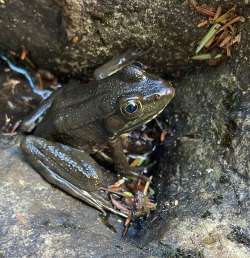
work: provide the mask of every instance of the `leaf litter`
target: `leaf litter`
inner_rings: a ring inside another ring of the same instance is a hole
[[[245,18],[237,14],[237,9],[235,5],[228,10],[224,10],[222,6],[218,6],[217,8],[209,6],[205,4],[200,5],[196,0],[189,0],[189,4],[195,11],[204,16],[204,17],[197,25],[198,28],[203,28],[207,29],[207,33],[200,39],[195,50],[195,55],[190,59],[201,61],[207,61],[211,65],[215,65],[221,62],[223,58],[232,56],[232,48],[241,42],[241,33],[238,24],[245,22]]]
[[[123,146],[129,162],[131,169],[137,168],[140,172],[139,175],[145,175],[146,181],[139,177],[123,177],[114,183],[105,188],[104,186],[100,190],[105,192],[110,200],[114,208],[127,215],[127,217],[124,222],[123,236],[126,235],[131,224],[139,219],[147,218],[151,212],[157,208],[156,197],[152,182],[154,177],[149,173],[156,162],[152,156],[157,146],[163,143],[167,137],[168,133],[163,124],[159,119],[154,119],[149,125],[145,125],[122,137]]]

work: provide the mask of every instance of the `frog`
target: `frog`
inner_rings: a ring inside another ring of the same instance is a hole
[[[155,75],[148,73],[139,63],[130,63],[107,76],[92,80],[83,85],[72,83],[57,90],[49,98],[42,102],[40,106],[22,122],[19,130],[24,134],[20,146],[26,160],[45,180],[74,197],[90,205],[105,214],[107,210],[114,212],[110,203],[99,194],[99,190],[108,171],[93,158],[93,153],[101,152],[104,148],[109,148],[111,159],[117,172],[121,175],[139,176],[137,172],[132,170],[124,153],[121,141],[121,136],[144,124],[148,123],[162,112],[175,95],[175,90],[170,83]],[[116,211],[120,216],[127,216]]]

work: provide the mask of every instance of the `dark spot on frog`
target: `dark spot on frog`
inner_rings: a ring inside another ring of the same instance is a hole
[[[108,120],[107,118],[106,125],[107,126],[114,129],[115,130],[117,130],[123,126],[124,124],[123,120],[122,120],[117,116],[112,116],[114,117],[110,117]]]

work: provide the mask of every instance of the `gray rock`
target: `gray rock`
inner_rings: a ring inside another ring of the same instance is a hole
[[[178,0],[134,1],[135,0],[123,1],[118,0],[106,1],[72,0],[36,0],[29,2],[23,0],[18,1],[6,0],[0,2],[0,49],[19,51],[23,45],[29,50],[32,59],[41,67],[68,74],[78,74],[94,68],[105,62],[112,57],[129,48],[151,49],[141,60],[158,72],[178,74],[180,70],[190,70],[191,66],[196,65],[189,58],[194,55],[194,43],[204,35],[204,30],[196,28],[197,23],[201,20],[201,16],[191,9],[187,1]],[[208,0],[200,2],[215,6],[221,4],[225,6],[230,6],[234,3],[243,8],[240,13],[247,9],[248,2],[235,0],[230,2],[223,0]]]
[[[121,239],[122,222],[117,222],[119,233],[115,233],[102,223],[97,211],[87,206],[50,185],[46,182],[32,169],[23,161],[18,146],[18,139],[15,138],[11,139],[1,138],[0,149],[1,154],[0,161],[0,252],[3,257],[108,257],[149,257],[149,253],[141,250]]]
[[[161,243],[177,248],[190,249],[201,251],[207,257],[229,256],[234,257],[249,257],[250,199],[249,189],[250,133],[249,123],[250,119],[250,109],[249,104],[250,94],[249,81],[241,79],[248,75],[244,73],[249,66],[247,41],[242,43],[242,49],[240,49],[236,60],[248,60],[244,65],[233,61],[216,68],[199,69],[187,75],[180,81],[176,83],[176,96],[163,117],[169,125],[171,134],[166,141],[160,165],[160,173],[158,177],[159,201],[158,209],[148,221],[148,225],[138,234],[141,244],[144,245],[161,234],[162,238]],[[227,238],[233,228],[239,227],[245,232],[239,241],[230,242],[233,238]]]

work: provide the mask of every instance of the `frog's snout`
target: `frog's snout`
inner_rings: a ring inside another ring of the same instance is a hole
[[[157,94],[156,99],[157,97],[160,101],[160,99],[164,99],[168,101],[168,102],[173,98],[175,94],[175,90],[170,83],[163,80],[161,80],[159,85],[160,87],[160,89]]]
[[[172,99],[175,95],[175,89],[171,86],[167,86],[166,89],[166,96],[168,96]]]

